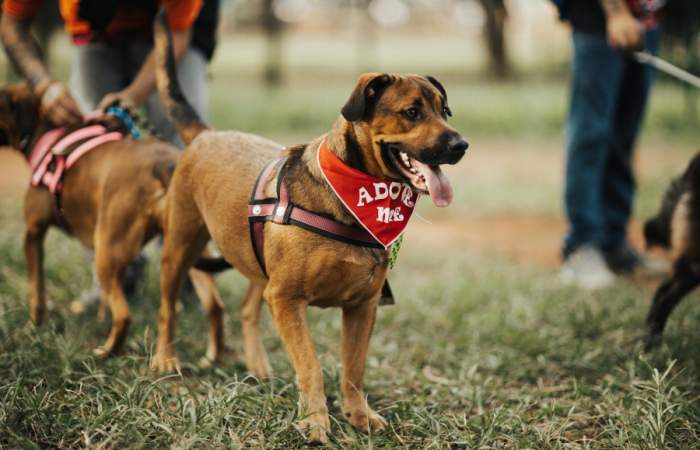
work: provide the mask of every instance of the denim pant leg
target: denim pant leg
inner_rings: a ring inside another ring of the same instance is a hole
[[[632,211],[636,187],[633,169],[633,152],[645,110],[649,93],[654,77],[654,70],[629,58],[626,60],[616,107],[614,126],[605,167],[603,193],[603,210],[605,225],[605,234],[602,246],[604,250],[613,250],[626,242],[627,227]],[[660,34],[658,29],[646,33],[646,49],[656,53]]]
[[[564,256],[581,245],[588,244],[600,247],[603,242],[604,233],[603,202],[603,176],[615,110],[615,105],[621,78],[623,73],[623,57],[609,46],[605,37],[587,33],[573,32],[574,51],[572,69],[570,109],[567,124],[567,149],[565,173],[565,208],[569,223],[569,230],[564,243]]]
[[[121,48],[97,42],[74,47],[73,57],[69,84],[72,93],[84,113],[93,111],[99,102],[106,94],[122,90],[128,85],[129,77],[124,64],[123,52]]]

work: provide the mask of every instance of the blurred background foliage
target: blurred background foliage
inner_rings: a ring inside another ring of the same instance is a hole
[[[215,125],[294,138],[307,138],[328,128],[358,74],[367,71],[392,71],[430,73],[447,83],[457,125],[469,135],[512,138],[550,139],[561,135],[566,110],[569,51],[568,27],[559,21],[556,10],[549,0],[222,0],[218,50],[210,67],[212,115]],[[646,138],[693,140],[699,122],[696,92],[662,75],[651,103]],[[662,55],[681,66],[700,74],[698,34],[700,27],[700,3],[696,0],[669,0],[665,10],[665,34]],[[58,76],[66,77],[69,69],[70,47],[62,30],[55,1],[48,1],[35,26]]]

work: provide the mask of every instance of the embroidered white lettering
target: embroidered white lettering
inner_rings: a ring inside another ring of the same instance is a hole
[[[359,192],[359,199],[357,205],[358,206],[364,206],[369,203],[373,202],[374,199],[371,196],[365,187],[360,187]]]

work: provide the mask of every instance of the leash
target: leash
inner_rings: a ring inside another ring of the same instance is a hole
[[[700,89],[700,77],[676,66],[665,60],[646,51],[637,51],[632,54],[635,60],[640,63],[648,65],[678,80],[686,83],[696,88]]]
[[[130,110],[129,108],[124,107],[119,104],[119,101],[116,101],[106,109],[105,113],[113,116],[120,120],[130,134],[134,139],[138,140],[143,136],[142,128],[146,130],[152,136],[162,140],[165,140],[158,132],[154,126],[143,116],[139,112]]]

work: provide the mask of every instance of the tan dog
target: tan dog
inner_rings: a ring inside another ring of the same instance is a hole
[[[243,304],[243,326],[247,363],[256,375],[269,375],[270,369],[257,327],[260,297],[264,297],[296,372],[300,395],[300,427],[308,431],[312,442],[326,442],[330,425],[321,369],[307,324],[306,311],[307,306],[342,307],[343,317],[341,350],[343,409],[348,422],[363,431],[384,429],[387,422],[367,405],[363,388],[363,372],[381,290],[386,277],[388,252],[342,243],[294,226],[266,223],[264,252],[269,278],[265,277],[256,260],[250,238],[247,207],[251,191],[262,168],[283,150],[282,146],[261,137],[237,132],[209,132],[186,102],[174,75],[174,66],[165,16],[160,14],[155,25],[158,85],[161,97],[188,145],[175,171],[169,191],[161,271],[161,304],[158,343],[152,366],[167,372],[178,366],[173,340],[175,331],[175,301],[180,282],[211,236],[227,261],[252,282]],[[438,165],[456,163],[464,154],[468,144],[447,122],[448,110],[445,91],[435,79],[412,75],[368,74],[361,76],[340,117],[326,137],[330,149],[347,164],[373,176],[410,183],[414,190],[430,194],[434,203],[444,206],[451,201],[452,189]],[[305,145],[287,150],[286,179],[290,202],[348,225],[356,222],[323,179],[315,159],[322,137]],[[273,181],[266,186],[266,195],[274,196]]]
[[[105,343],[94,351],[99,356],[105,357],[118,351],[124,340],[130,319],[129,308],[121,286],[121,278],[127,265],[136,257],[147,242],[161,233],[164,214],[166,189],[180,153],[172,145],[153,139],[137,140],[126,138],[121,140],[102,144],[84,156],[64,175],[62,197],[63,217],[72,235],[86,247],[94,250],[96,273],[103,291],[103,303],[111,307],[112,323],[111,331]],[[26,193],[24,207],[26,230],[24,247],[30,286],[30,316],[37,325],[45,321],[46,301],[43,268],[43,240],[49,227],[62,225],[54,210],[54,197],[45,187],[29,186]],[[10,145],[28,156],[38,138],[54,127],[40,116],[38,101],[26,85],[14,85],[0,90],[0,139],[3,145]],[[212,275],[192,269],[189,274],[209,318],[210,330],[206,361],[217,361],[223,347],[222,313],[223,309]],[[109,128],[121,126],[117,119],[107,117],[99,121]]]

